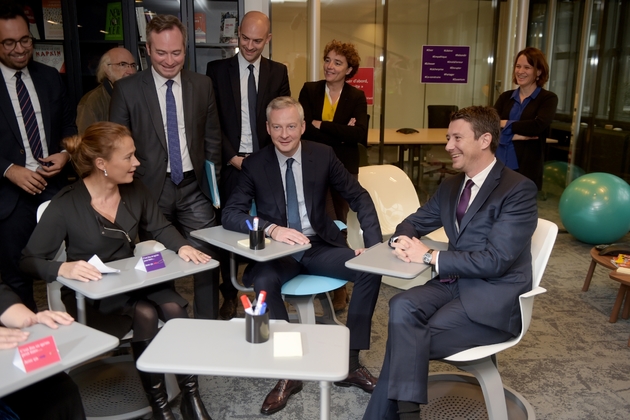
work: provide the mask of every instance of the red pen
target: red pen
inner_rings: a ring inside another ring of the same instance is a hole
[[[266,291],[261,291],[258,296],[258,299],[256,303],[256,307],[254,313],[254,315],[260,315],[261,313],[262,304],[265,302],[266,295]]]
[[[241,295],[241,301],[243,305],[245,312],[251,315],[254,315],[254,313],[252,309],[251,303],[246,295]]]

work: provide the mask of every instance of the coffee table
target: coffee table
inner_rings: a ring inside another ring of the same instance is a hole
[[[86,324],[85,297],[96,300],[161,283],[218,267],[219,263],[213,259],[205,264],[196,264],[182,260],[176,253],[170,250],[161,251],[166,267],[150,272],[145,272],[134,268],[141,257],[137,256],[106,263],[107,266],[119,269],[120,273],[105,274],[101,280],[97,281],[84,282],[67,279],[61,276],[56,277],[59,282],[75,291],[77,303],[77,317],[79,322]]]
[[[584,292],[588,291],[596,265],[599,264],[610,270],[615,270],[616,268],[611,261],[614,257],[610,255],[599,255],[599,250],[595,247],[593,247],[590,252],[592,260],[590,265],[583,285],[582,290]]]
[[[608,275],[611,279],[620,283],[620,285],[616,300],[614,304],[609,322],[614,323],[617,321],[620,310],[625,298],[625,304],[623,305],[622,318],[627,320],[630,316],[630,300],[628,297],[628,293],[630,290],[630,275],[620,273],[613,271]],[[630,340],[629,345],[630,347]]]
[[[137,368],[142,371],[168,373],[284,379],[320,381],[320,419],[330,419],[330,382],[346,379],[348,370],[349,332],[348,327],[336,325],[292,324],[282,320],[270,320],[270,337],[267,342],[258,344],[248,343],[245,339],[245,320],[241,318],[228,321],[187,319],[174,319],[167,322],[137,362]],[[301,332],[303,357],[275,358],[273,354],[274,339],[272,335],[276,332]]]
[[[53,336],[61,358],[60,362],[52,364],[29,373],[24,372],[13,365],[13,359],[17,349],[8,349],[0,350],[0,369],[2,376],[0,383],[0,397],[6,395],[70,368],[114,348],[119,344],[119,340],[115,337],[75,322],[67,326],[61,326],[57,329],[52,329],[40,323],[24,329],[30,333],[27,343],[49,336]]]

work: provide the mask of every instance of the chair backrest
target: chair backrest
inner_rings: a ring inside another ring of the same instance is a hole
[[[61,298],[61,292],[60,290],[62,286],[60,282],[54,281],[47,284],[47,291],[48,305],[50,310],[66,312],[66,308]],[[37,221],[38,223],[50,203],[50,199],[39,205],[36,214]],[[65,243],[64,245],[63,242],[58,251],[53,259],[55,261],[66,261]]]
[[[420,205],[416,190],[412,182],[404,171],[394,165],[373,165],[359,168],[359,182],[369,193],[374,203],[384,239],[388,239],[395,231],[397,225],[406,217],[417,210]],[[363,247],[362,232],[355,212],[350,211],[348,215],[348,243],[354,249]]]
[[[533,289],[539,286],[545,269],[547,264],[557,236],[558,228],[556,224],[547,220],[539,218],[537,227],[532,237],[531,243],[532,265],[533,272],[532,289]]]
[[[450,121],[450,117],[452,113],[458,111],[458,106],[454,105],[427,105],[428,115],[428,128],[448,128]]]

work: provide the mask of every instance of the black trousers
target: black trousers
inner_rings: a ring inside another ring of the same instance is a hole
[[[217,224],[216,216],[210,199],[203,194],[194,176],[185,179],[178,185],[173,184],[169,177],[166,178],[158,204],[165,216],[191,244],[192,246],[201,250],[215,259],[219,259],[219,252],[207,243],[190,236],[190,231],[211,227]],[[193,274],[194,284],[194,297],[193,310],[195,318],[202,319],[217,319],[219,304],[219,269]],[[145,233],[141,236],[141,240],[152,239],[149,234]]]
[[[3,397],[1,399],[20,419],[29,420],[78,420],[85,419],[85,414],[78,388],[69,376],[64,373],[60,373]]]
[[[390,301],[388,328],[388,337],[385,356],[380,376],[363,418],[376,420],[391,419],[398,419],[397,400],[426,404],[429,366],[429,361],[443,358],[472,347],[496,343],[508,340],[513,334],[470,321],[459,297],[458,283],[442,283],[436,278],[423,285],[412,288],[393,297]]]
[[[306,251],[299,262],[290,256],[266,262],[253,263],[248,266],[243,277],[243,282],[248,286],[253,285],[257,295],[262,289],[267,292],[266,302],[270,311],[270,318],[288,320],[288,315],[282,299],[281,290],[282,285],[300,273],[325,276],[348,280],[354,283],[346,324],[350,331],[350,349],[357,350],[368,349],[370,345],[370,340],[372,317],[379,293],[381,281],[381,276],[352,270],[345,267],[345,262],[354,257],[355,253],[352,249],[345,247],[335,247],[316,237],[310,237],[312,247]]]

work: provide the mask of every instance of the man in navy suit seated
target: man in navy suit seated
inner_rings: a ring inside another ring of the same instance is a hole
[[[426,283],[403,292],[391,298],[386,353],[380,377],[363,419],[419,419],[421,405],[426,404],[429,360],[442,358],[473,347],[506,341],[520,333],[521,325],[519,295],[532,289],[531,238],[537,225],[536,186],[532,181],[504,166],[494,155],[499,141],[500,119],[495,110],[488,107],[473,106],[453,113],[448,130],[446,148],[453,160],[453,167],[463,173],[446,179],[427,203],[400,224],[390,242],[395,254],[404,262],[432,264],[439,275]],[[449,239],[448,251],[435,251],[429,248],[417,238],[443,226]]]
[[[228,201],[222,217],[223,226],[227,229],[246,233],[248,229],[246,221],[252,222],[249,212],[251,200],[255,199],[260,224],[271,239],[293,245],[311,243],[311,248],[301,253],[267,262],[252,263],[246,269],[243,278],[244,285],[255,287],[257,295],[262,289],[267,292],[267,301],[271,319],[289,319],[281,294],[282,285],[300,273],[335,277],[353,282],[354,286],[346,324],[350,330],[350,360],[348,378],[335,384],[341,386],[356,386],[371,393],[377,381],[359,362],[359,350],[369,348],[372,316],[380,289],[381,276],[349,270],[344,263],[364,251],[350,249],[339,229],[326,212],[326,198],[329,187],[337,190],[357,214],[363,232],[364,242],[368,248],[382,241],[382,235],[375,208],[369,194],[347,170],[337,158],[332,148],[318,143],[299,140],[305,129],[303,109],[297,101],[289,97],[280,97],[271,101],[267,108],[267,128],[273,143],[244,160],[239,184]],[[302,381],[281,380],[268,395],[261,409],[262,414],[271,414],[284,408],[289,397],[302,389]]]

